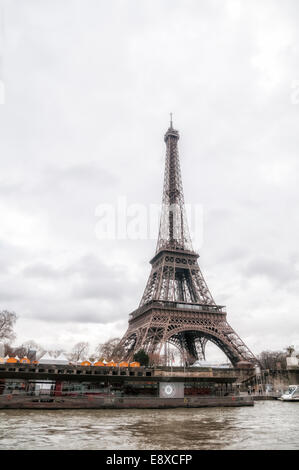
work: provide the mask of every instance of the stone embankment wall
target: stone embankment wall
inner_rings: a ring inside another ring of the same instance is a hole
[[[273,392],[281,392],[288,388],[289,385],[299,385],[299,368],[290,368],[288,369],[264,370],[263,369],[259,375],[254,374],[246,378],[242,372],[238,375],[238,381],[242,384],[241,391],[245,391],[247,386],[255,387],[256,389],[260,389],[260,384],[262,384],[264,389],[266,385],[271,385]]]

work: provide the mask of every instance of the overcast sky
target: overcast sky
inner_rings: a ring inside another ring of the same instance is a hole
[[[297,0],[159,0],[9,0],[0,2],[0,99],[0,201],[0,309],[14,310],[18,315],[16,345],[33,338],[47,348],[59,347],[69,350],[77,341],[89,341],[93,347],[111,337],[123,335],[127,327],[128,314],[138,306],[150,271],[149,261],[155,250],[156,240],[152,237],[140,240],[124,239],[101,240],[98,234],[98,208],[105,204],[116,208],[120,199],[147,207],[161,203],[165,149],[163,137],[169,123],[169,112],[174,112],[174,126],[180,133],[179,147],[186,204],[202,209],[203,218],[193,232],[193,245],[200,253],[200,265],[215,301],[227,307],[228,321],[255,354],[267,349],[282,349],[291,344],[299,347],[299,222],[298,159],[299,137],[299,5]],[[218,356],[211,349],[211,358]]]

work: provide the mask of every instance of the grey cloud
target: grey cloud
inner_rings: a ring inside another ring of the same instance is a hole
[[[128,278],[126,265],[109,265],[92,254],[88,253],[78,259],[59,267],[40,262],[29,264],[18,272],[18,281],[15,286],[16,277],[8,278],[3,275],[2,280],[3,289],[0,290],[0,300],[3,304],[16,309],[21,315],[31,319],[38,318],[52,322],[63,322],[67,321],[80,322],[108,323],[114,320],[118,320],[126,316],[136,305],[145,280],[132,281]]]
[[[27,277],[36,278],[42,278],[57,279],[57,280],[61,277],[66,275],[66,271],[64,270],[58,269],[49,265],[45,263],[35,263],[24,267],[23,272],[24,277],[29,278]]]
[[[79,164],[70,166],[63,168],[49,168],[45,173],[45,178],[50,181],[48,182],[55,186],[57,185],[62,186],[69,182],[76,184],[87,184],[87,187],[92,184],[99,186],[97,187],[114,185],[118,182],[118,177],[110,171],[104,168],[100,168],[98,164],[90,162],[89,164]]]
[[[0,261],[1,267],[0,272],[0,276],[9,272],[9,269],[19,263],[20,259],[21,259],[27,256],[26,250],[19,246],[9,242],[8,240],[1,240],[1,230],[0,233]]]
[[[118,303],[127,297],[133,296],[136,291],[136,282],[130,282],[127,275],[127,266],[110,266],[101,263],[97,260],[90,256],[84,258],[75,266],[75,270],[80,273],[80,279],[75,281],[73,288],[73,296],[83,298],[108,299]]]
[[[294,263],[290,260],[279,260],[274,258],[268,258],[261,256],[253,259],[245,266],[243,272],[245,276],[251,277],[260,276],[264,276],[270,280],[276,283],[281,283],[281,287],[286,286],[287,283],[299,280],[299,271]]]

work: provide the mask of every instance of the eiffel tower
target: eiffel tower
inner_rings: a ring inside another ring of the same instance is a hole
[[[234,366],[244,362],[253,364],[258,362],[253,354],[227,322],[224,306],[216,304],[210,292],[199,267],[198,262],[199,255],[193,250],[188,228],[185,209],[178,149],[179,132],[173,128],[171,116],[170,126],[167,131],[164,138],[166,145],[166,156],[162,208],[158,240],[155,254],[150,262],[152,266],[151,272],[138,308],[130,314],[128,329],[115,351],[115,355],[121,355],[123,359],[131,360],[136,352],[142,349],[150,355],[158,355],[166,358],[170,343],[178,348],[185,364],[190,365],[199,359],[205,359],[205,344],[210,341],[217,345],[225,354]]]

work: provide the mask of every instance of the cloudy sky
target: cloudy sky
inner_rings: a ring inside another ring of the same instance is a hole
[[[192,228],[194,246],[200,253],[200,265],[215,300],[227,307],[228,321],[255,354],[267,349],[282,349],[291,344],[299,346],[299,222],[298,159],[299,137],[299,5],[297,0],[160,0],[9,0],[0,2],[0,253],[0,309],[14,310],[18,315],[16,345],[33,338],[47,348],[60,347],[69,350],[77,341],[89,341],[92,349],[100,342],[125,333],[129,313],[137,308],[150,271],[149,261],[155,250],[155,236],[135,240],[131,234],[102,239],[100,214],[103,207],[111,207],[118,214],[120,201],[133,211],[136,204],[147,209],[161,202],[165,148],[163,137],[169,122],[169,112],[174,112],[174,125],[181,133],[179,144],[185,199],[188,204],[201,209],[202,216]],[[157,236],[158,224],[151,229]],[[211,359],[218,353],[211,349]]]

